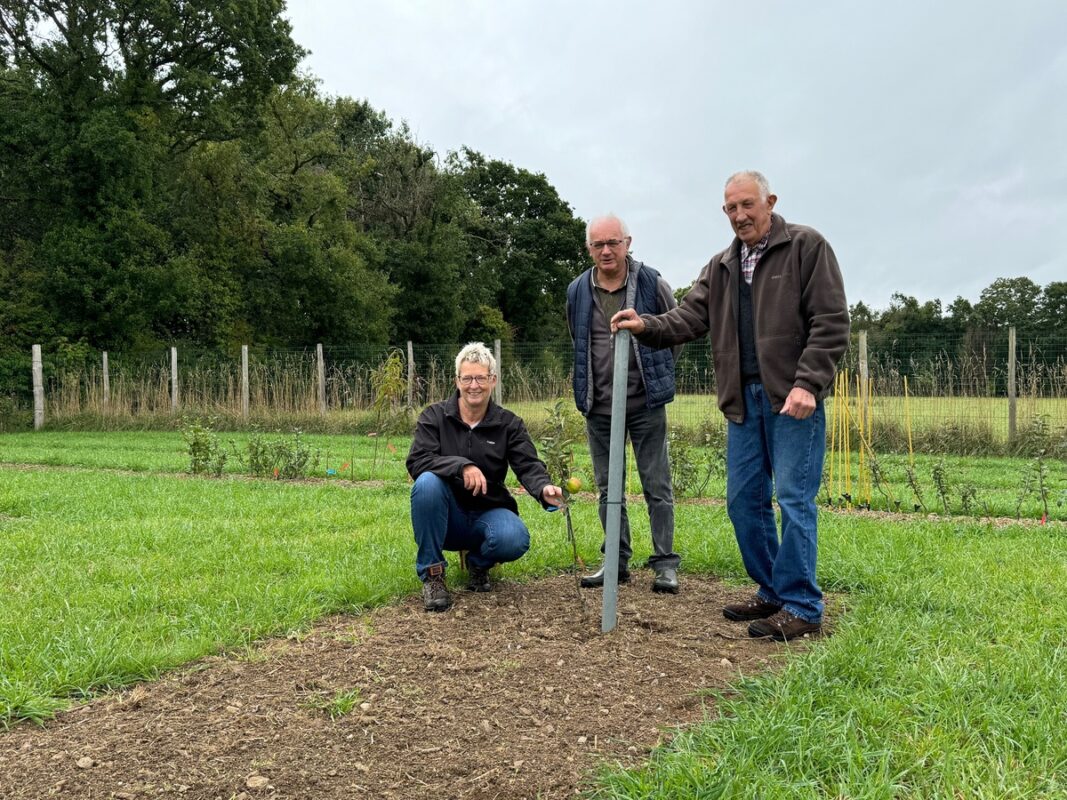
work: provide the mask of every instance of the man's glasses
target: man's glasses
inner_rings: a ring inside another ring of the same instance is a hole
[[[473,384],[481,386],[486,385],[490,382],[492,375],[465,375],[458,378],[459,383],[464,386],[470,386]]]
[[[589,243],[589,249],[598,251],[602,249],[606,246],[613,249],[626,242],[626,239],[610,239],[608,240],[602,240],[594,241]]]

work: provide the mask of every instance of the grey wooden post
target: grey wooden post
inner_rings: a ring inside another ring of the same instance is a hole
[[[501,349],[501,341],[499,338],[494,340],[494,353],[497,364],[497,373],[498,377],[494,392],[494,400],[497,405],[502,405],[502,372]]]
[[[33,391],[34,417],[34,429],[38,430],[43,427],[45,414],[44,403],[43,370],[41,345],[33,344],[31,350],[31,360]]]
[[[325,372],[323,350],[322,344],[318,343],[316,347],[317,388],[318,401],[320,414],[325,416],[326,410]]]
[[[109,369],[108,351],[102,351],[102,369],[103,391],[103,405],[105,410],[109,408],[110,394]]]
[[[414,384],[415,376],[413,352],[413,342],[410,340],[407,341],[407,404],[408,408],[414,408]]]
[[[1010,326],[1008,332],[1008,369],[1007,382],[1008,404],[1008,444],[1014,444],[1017,430],[1016,383],[1016,326]]]
[[[242,345],[241,350],[241,395],[242,417],[247,420],[249,413],[249,368],[248,345]]]
[[[625,459],[626,408],[629,355],[631,336],[628,330],[619,330],[614,335],[614,366],[611,426],[610,431],[607,509],[605,532],[605,550],[603,566],[604,582],[602,621],[602,634],[615,629],[617,619],[618,576],[621,526],[621,508],[624,488],[623,483]]]
[[[171,407],[172,411],[177,411],[179,405],[178,370],[177,347],[170,347],[171,363]]]

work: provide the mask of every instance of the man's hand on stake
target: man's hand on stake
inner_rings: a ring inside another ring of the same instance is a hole
[[[618,312],[611,318],[610,323],[611,332],[614,333],[621,329],[630,331],[634,334],[639,334],[643,332],[645,328],[645,323],[633,308],[628,309],[623,309]]]

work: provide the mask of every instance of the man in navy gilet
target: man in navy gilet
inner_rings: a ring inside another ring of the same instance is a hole
[[[614,364],[610,319],[622,308],[635,308],[638,313],[659,314],[677,306],[670,287],[657,271],[630,256],[631,238],[624,222],[613,214],[591,220],[587,228],[587,245],[594,264],[569,285],[567,293],[568,324],[574,347],[574,391],[577,408],[586,418],[587,433],[599,498],[599,513],[602,525],[606,525],[609,452]],[[675,390],[674,354],[670,349],[654,350],[631,340],[626,407],[626,430],[631,442],[649,514],[653,548],[648,564],[654,571],[653,591],[678,593],[677,569],[681,558],[673,551],[674,506],[667,446],[666,404],[673,399]],[[624,498],[622,508],[618,573],[620,583],[630,580],[629,561],[632,554],[628,516]],[[604,566],[596,572],[582,578],[581,585],[586,588],[603,586]]]

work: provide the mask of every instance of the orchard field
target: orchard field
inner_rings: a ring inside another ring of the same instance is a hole
[[[706,710],[695,718],[662,702],[657,723],[669,733],[628,759],[605,751],[599,766],[574,780],[581,789],[599,797],[1060,797],[1067,789],[1067,701],[1061,687],[1067,661],[1067,527],[1064,522],[1062,461],[1046,465],[1048,515],[1033,490],[1020,500],[1020,476],[1034,472],[1033,458],[939,459],[978,499],[964,516],[955,494],[945,514],[936,490],[927,484],[927,511],[866,511],[832,497],[822,504],[819,579],[832,598],[832,634],[798,647],[740,640],[738,647],[765,649],[723,658],[752,667],[732,672],[721,685],[686,690],[686,701]],[[316,641],[333,613],[353,628],[374,614],[409,608],[416,590],[403,461],[409,440],[402,437],[306,436],[303,443],[319,455],[306,479],[290,481],[243,476],[237,455],[247,448],[249,434],[220,434],[231,454],[218,478],[190,475],[186,442],[179,433],[45,433],[0,436],[0,718],[10,729],[0,737],[0,796],[35,796],[51,786],[17,786],[10,768],[76,731],[92,731],[93,709],[116,708],[139,686],[158,687],[197,664],[271,665],[270,642]],[[745,592],[745,578],[722,503],[722,477],[715,472],[696,496],[681,499],[677,513],[684,602],[699,602],[719,591]],[[547,592],[564,593],[572,560],[561,517],[519,500],[534,537],[530,554],[507,568],[490,621],[533,616]],[[634,609],[620,617],[656,647],[732,646],[728,633],[702,633],[718,608],[706,602],[676,626],[648,622],[668,610],[641,607],[652,594],[633,587]],[[307,716],[310,727],[342,725],[356,702],[372,692],[370,678],[354,679],[343,693],[304,692],[331,713]],[[468,602],[468,617],[449,615],[449,646],[474,652],[493,629]],[[573,509],[581,556],[595,563],[599,540],[593,495],[582,494]],[[558,661],[628,641],[624,632],[570,641]],[[648,555],[647,521],[634,497],[635,563]],[[486,656],[514,682],[526,680],[517,652]],[[568,704],[541,703],[541,722],[563,731]],[[900,498],[910,497],[902,457],[885,468]],[[437,621],[411,611],[406,638],[418,641]],[[191,796],[216,796],[224,790],[203,777]],[[164,784],[145,779],[138,788],[146,797]],[[570,687],[571,705],[594,686]],[[576,472],[584,476],[589,461],[579,448]],[[916,456],[916,469],[927,476],[934,464]],[[76,769],[65,780],[86,780],[93,771]],[[270,772],[260,763],[246,765],[246,774]],[[696,448],[695,463],[715,462]],[[283,764],[273,778],[285,782]]]

